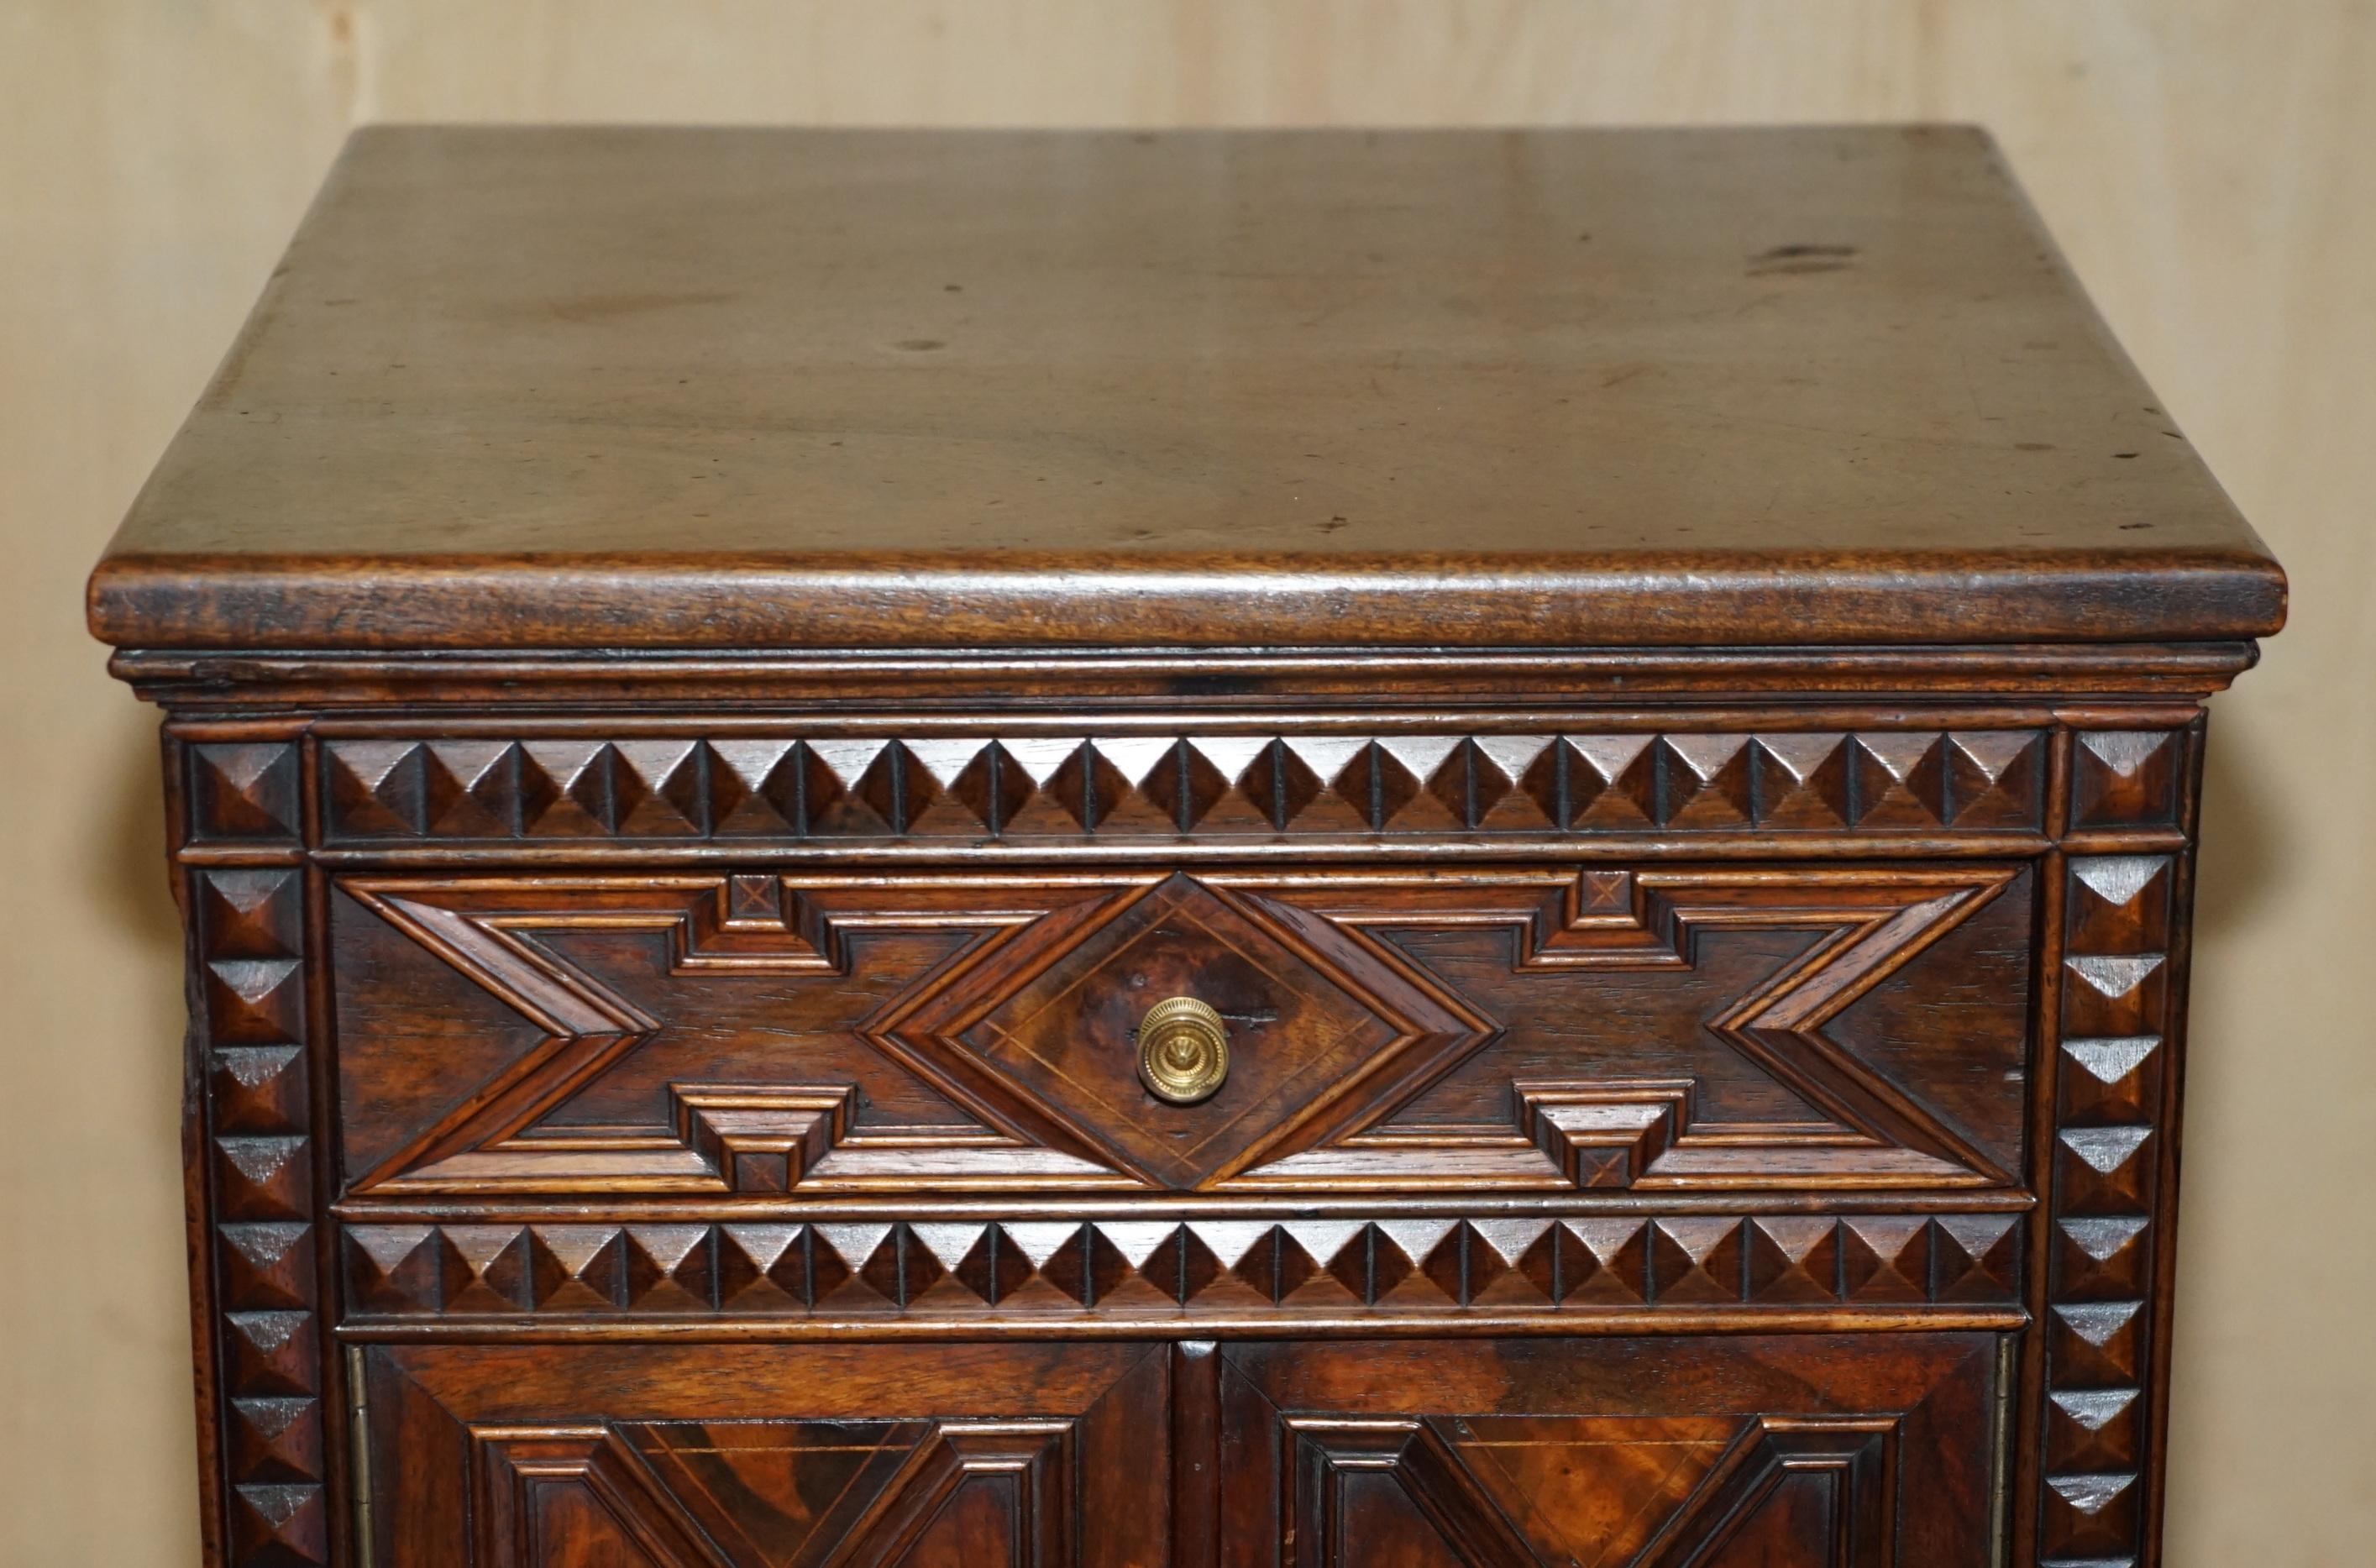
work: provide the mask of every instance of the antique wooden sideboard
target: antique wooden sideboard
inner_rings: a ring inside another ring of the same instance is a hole
[[[1668,1568],[2111,1568],[2157,1560],[2201,708],[2282,622],[2284,578],[2104,330],[1982,134],[1952,127],[1710,132],[1125,135],[380,128],[359,134],[91,582],[91,625],[164,712],[172,873],[189,934],[188,1205],[208,1560],[249,1565],[1449,1564]]]

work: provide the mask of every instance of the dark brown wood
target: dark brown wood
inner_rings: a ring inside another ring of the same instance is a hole
[[[112,643],[160,648],[1399,645],[1538,646],[2080,641],[2257,636],[2279,624],[2284,579],[2088,307],[1984,135],[1943,126],[1790,130],[1108,135],[371,128],[356,135],[243,334],[92,580],[92,626]]]
[[[2095,324],[1982,141],[1958,131],[1372,137],[374,132],[362,137],[93,585],[118,671],[165,707],[166,803],[191,968],[187,1180],[209,1568],[295,1564],[1416,1563],[2153,1568],[2168,1403],[2180,1066],[2204,698],[2251,664],[2283,582]],[[1207,1099],[1170,1104],[1139,1075],[1139,1024],[1171,996],[1215,1009],[1230,1070]]]
[[[1129,1568],[1165,1561],[1170,1509],[1165,1349],[1129,1345],[989,1350],[958,1347],[814,1347],[754,1355],[712,1348],[533,1351],[485,1347],[376,1348],[365,1353],[368,1438],[376,1489],[371,1559],[390,1568],[615,1568],[658,1563],[741,1568],[841,1563],[948,1568]]]
[[[2002,1357],[1991,1336],[1903,1336],[1885,1347],[1815,1336],[1708,1342],[1647,1338],[1578,1346],[1550,1341],[1234,1346],[1223,1350],[1224,1560],[1233,1564],[1435,1565],[1639,1564],[1644,1568],[1873,1568],[1900,1563],[1979,1568],[1994,1561],[1990,1446],[1969,1435],[1990,1425]]]

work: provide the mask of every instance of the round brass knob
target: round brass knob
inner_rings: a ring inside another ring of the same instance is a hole
[[[1139,1025],[1140,1076],[1151,1093],[1170,1104],[1193,1104],[1208,1098],[1221,1087],[1229,1072],[1228,1028],[1222,1016],[1208,1004],[1191,997],[1174,997],[1158,1003],[1146,1013]]]

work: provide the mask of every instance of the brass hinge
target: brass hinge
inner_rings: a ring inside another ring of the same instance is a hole
[[[350,1480],[353,1503],[354,1561],[358,1568],[374,1568],[368,1393],[362,1348],[350,1345],[347,1350],[347,1378],[350,1405]]]
[[[2005,1568],[2009,1561],[2011,1512],[2009,1493],[2017,1416],[2015,1407],[2020,1335],[2000,1335],[1991,1447],[1990,1519],[1991,1536],[1989,1560],[1994,1568]]]

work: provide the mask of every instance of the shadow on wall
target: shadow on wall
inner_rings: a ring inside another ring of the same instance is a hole
[[[2232,933],[2275,915],[2279,895],[2287,883],[2281,845],[2267,802],[2270,782],[2256,755],[2221,741],[2218,705],[2215,699],[2202,792],[2204,825],[2198,863],[2195,931],[2196,950],[2218,944]]]
[[[175,902],[175,882],[166,860],[165,826],[160,795],[160,748],[155,729],[144,726],[123,733],[148,736],[148,744],[113,746],[99,770],[112,804],[99,818],[99,839],[90,848],[85,862],[99,870],[92,888],[113,928],[139,947],[144,959],[153,956],[160,973],[180,974],[182,941]]]

